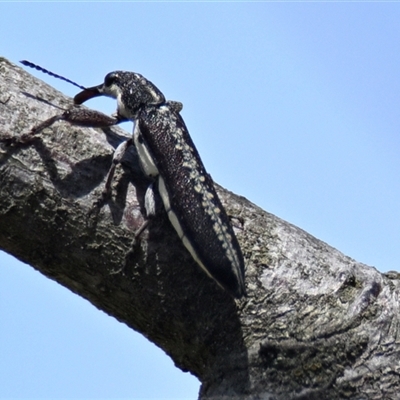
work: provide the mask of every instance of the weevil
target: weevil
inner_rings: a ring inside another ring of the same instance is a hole
[[[145,194],[146,221],[135,235],[137,236],[145,229],[150,218],[155,216],[155,192],[159,193],[170,222],[184,245],[200,267],[223,288],[236,298],[240,298],[246,294],[244,282],[244,261],[242,253],[228,216],[216,192],[211,176],[207,173],[180,113],[181,103],[167,101],[161,91],[151,82],[138,73],[122,71],[114,71],[106,75],[103,83],[94,87],[85,88],[55,74],[49,73],[84,89],[74,97],[75,107],[38,125],[31,133],[36,133],[56,121],[61,119],[77,125],[100,127],[112,126],[124,121],[134,122],[133,138],[121,143],[114,152],[113,161],[106,180],[105,191],[109,191],[112,178],[116,167],[129,147],[135,144],[143,172],[152,180]],[[117,112],[110,117],[93,110],[87,110],[77,106],[97,96],[107,96],[117,100]],[[36,67],[33,63],[24,62],[25,65]]]

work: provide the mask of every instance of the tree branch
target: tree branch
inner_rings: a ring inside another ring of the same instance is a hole
[[[114,148],[130,135],[117,128],[104,130],[74,127],[61,121],[44,130],[32,143],[14,146],[2,143],[0,149],[0,248],[32,266],[144,335],[170,355],[178,367],[197,376],[202,382],[200,399],[213,399],[235,396],[245,399],[263,398],[276,399],[324,399],[399,398],[399,275],[395,273],[382,274],[349,258],[298,228],[260,209],[245,199],[218,187],[220,197],[230,215],[246,260],[246,283],[249,297],[236,302],[202,272],[185,249],[164,215],[151,224],[136,247],[130,252],[133,233],[143,222],[142,211],[143,197],[147,182],[140,171],[136,154],[132,150],[115,177],[112,198],[98,211],[95,205],[100,197]],[[0,59],[0,140],[25,134],[34,126],[71,105],[71,100],[4,59]]]

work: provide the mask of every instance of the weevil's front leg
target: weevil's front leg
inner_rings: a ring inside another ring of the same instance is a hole
[[[23,142],[25,141],[23,140],[27,141],[35,135],[39,133],[46,128],[51,126],[54,123],[60,120],[64,120],[64,112],[63,114],[59,114],[52,117],[44,121],[38,125],[32,128],[30,132],[26,134],[24,134],[18,139]]]
[[[127,121],[127,119],[117,114],[110,116],[100,112],[78,106],[75,106],[70,109],[64,112],[61,119],[65,120],[73,125],[85,127],[100,128],[105,128],[113,126],[123,122]]]
[[[109,116],[100,112],[94,110],[78,107],[80,106],[74,106],[63,113],[54,116],[43,122],[31,129],[31,131],[26,135],[30,136],[35,135],[39,133],[44,129],[50,126],[57,121],[62,120],[66,121],[73,125],[85,127],[102,128],[113,126],[126,120],[117,116]]]
[[[97,111],[77,106],[66,111],[62,116],[62,119],[74,125],[87,127],[100,128],[111,127],[127,120],[126,118],[121,116],[117,113],[112,117]],[[114,153],[111,167],[107,175],[105,187],[102,194],[102,199],[97,202],[98,207],[101,207],[105,200],[105,199],[109,197],[111,190],[111,184],[115,171],[116,166],[120,163],[129,146],[132,145],[132,140],[129,139],[118,146]]]
[[[12,136],[3,138],[0,140],[8,145],[27,144],[35,138],[35,135],[39,133],[44,129],[50,126],[57,121],[65,119],[63,114],[58,114],[44,121],[38,125],[32,128],[28,133],[24,133],[19,136]]]
[[[27,133],[22,134],[18,137],[11,137],[2,139],[2,141],[10,145],[23,144],[29,143],[31,141],[42,131],[52,125],[56,122],[62,120],[68,122],[73,125],[87,127],[93,127],[104,128],[116,125],[126,120],[125,118],[118,116],[109,116],[100,112],[80,107],[81,106],[74,106],[61,114],[57,114],[35,126]]]

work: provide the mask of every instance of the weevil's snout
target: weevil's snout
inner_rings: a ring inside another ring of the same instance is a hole
[[[92,98],[104,95],[103,90],[103,84],[100,85],[85,89],[79,93],[74,97],[74,104],[78,105],[83,103]]]
[[[89,88],[87,88],[81,92],[77,94],[74,98],[74,104],[81,104],[90,99],[96,97],[104,95],[105,96],[113,98],[118,98],[122,91],[121,87],[121,76],[122,72],[117,71],[107,74],[103,84]]]

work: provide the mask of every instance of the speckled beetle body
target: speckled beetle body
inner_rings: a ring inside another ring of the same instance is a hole
[[[127,148],[133,143],[136,147],[143,172],[153,180],[145,196],[146,218],[154,216],[155,212],[153,191],[155,186],[158,190],[170,221],[182,242],[200,267],[223,288],[236,298],[246,295],[244,281],[244,262],[242,253],[229,219],[215,190],[212,179],[205,169],[198,152],[179,113],[183,106],[180,102],[166,101],[164,96],[156,86],[141,75],[134,72],[116,71],[106,75],[104,83],[95,87],[87,88],[74,84],[84,89],[73,98],[76,106],[94,97],[107,96],[117,99],[117,113],[110,117],[98,112],[77,107],[72,108],[61,115],[44,122],[32,130],[34,134],[59,119],[65,120],[73,124],[87,126],[110,126],[129,120],[134,121],[133,139],[120,144],[114,154],[113,163],[107,178],[106,191],[110,191],[110,185],[116,165],[120,162]],[[148,224],[147,222],[135,234],[139,235]],[[28,62],[24,62],[29,66],[42,68]]]

